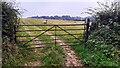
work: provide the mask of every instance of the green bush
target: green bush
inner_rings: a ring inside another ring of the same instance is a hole
[[[99,28],[93,32],[92,31],[86,43],[84,44],[78,43],[80,44],[74,43],[74,45],[72,47],[75,51],[81,60],[84,65],[87,66],[120,66],[120,37],[117,33],[116,35],[116,32],[111,29],[106,28],[102,27],[104,28]]]
[[[14,41],[14,28],[13,28],[15,24],[19,22],[19,18],[18,15],[20,15],[19,10],[14,8],[17,6],[15,6],[15,2],[10,1],[12,2],[6,2],[2,0],[1,2],[0,0],[0,4],[2,8],[1,9],[3,10],[0,11],[2,14],[3,15],[0,14],[2,17],[2,60],[3,66],[9,66],[14,65],[14,66],[18,65],[20,61],[15,60],[18,59],[15,57],[19,56],[16,54],[22,55],[18,53],[19,51],[19,50],[15,44],[13,43]]]
[[[14,35],[14,28],[13,28],[15,24],[19,22],[19,18],[18,15],[20,15],[19,10],[20,9],[15,9],[16,5],[15,7],[15,2],[9,2],[1,1],[2,7],[2,38],[4,43],[4,40],[9,39],[11,41],[13,41]]]
[[[88,8],[88,12],[87,13],[91,15],[95,18],[95,20],[98,24],[100,26],[109,26],[111,29],[114,25],[114,23],[120,24],[120,8],[119,10],[120,6],[120,0],[114,0],[112,1],[106,0],[103,2],[98,1],[100,2],[96,2],[98,3],[98,7],[92,8]]]
[[[88,41],[86,43],[86,47],[90,49],[92,51],[100,51],[104,53],[104,56],[105,54],[108,58],[115,57],[120,57],[120,36],[119,36],[116,34],[115,33],[113,30],[105,28],[101,28],[97,30],[90,34]]]

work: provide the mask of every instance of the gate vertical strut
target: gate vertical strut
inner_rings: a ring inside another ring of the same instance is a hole
[[[55,47],[56,45],[56,33],[57,25],[53,25],[55,26]]]

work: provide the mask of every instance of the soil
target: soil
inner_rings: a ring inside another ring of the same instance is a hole
[[[70,46],[65,43],[63,42],[65,41],[59,40],[55,40],[60,43],[60,44],[63,48],[67,55],[65,59],[65,65],[68,66],[82,66],[81,62],[77,57],[75,54],[75,53]],[[46,34],[51,35],[53,35],[49,32],[46,32]],[[52,36],[50,37],[54,38],[56,37]],[[56,39],[59,39],[57,36]]]

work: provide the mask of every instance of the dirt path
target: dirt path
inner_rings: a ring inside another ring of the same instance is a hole
[[[64,59],[66,60],[65,65],[68,66],[82,66],[81,62],[77,57],[75,54],[75,53],[70,46],[65,43],[63,42],[65,41],[59,40],[55,40],[60,43],[60,44],[63,48],[65,51],[67,55],[68,56]],[[49,32],[46,32],[46,34],[51,35],[53,35]],[[54,36],[50,36],[54,39],[56,38]],[[56,39],[59,39],[57,36]]]

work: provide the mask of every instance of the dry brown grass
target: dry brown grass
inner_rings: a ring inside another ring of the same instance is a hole
[[[76,21],[64,20],[59,20],[47,19],[47,23],[48,22],[47,24],[82,24],[85,22],[83,21]],[[38,19],[26,18],[22,18],[22,21],[27,22],[31,22],[32,23],[37,22],[37,24],[43,24],[43,20],[44,22],[46,19]]]

